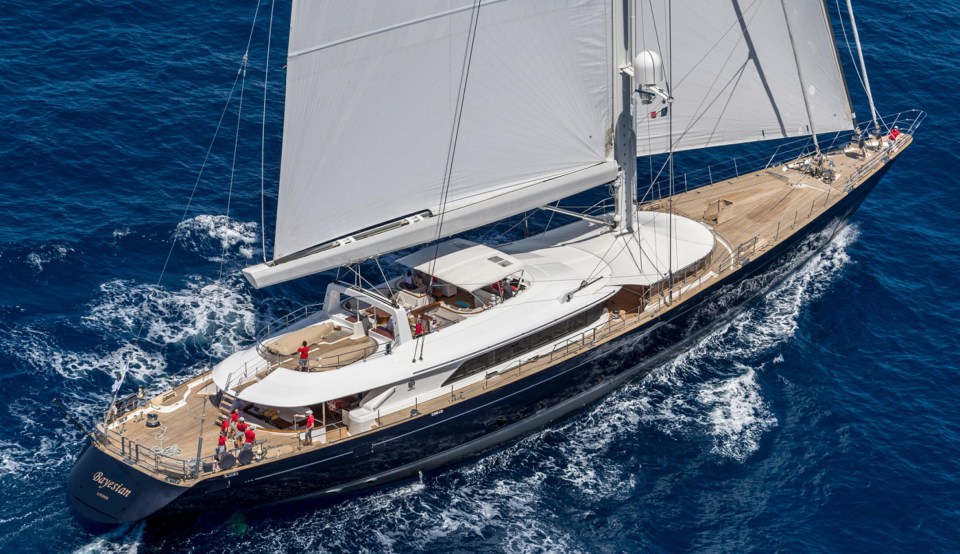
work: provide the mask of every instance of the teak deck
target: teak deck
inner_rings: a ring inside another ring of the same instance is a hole
[[[829,184],[793,169],[785,171],[782,166],[752,172],[673,196],[672,211],[702,222],[710,205],[718,201],[732,202],[713,229],[721,237],[707,266],[683,280],[675,282],[672,295],[664,293],[659,300],[642,307],[635,292],[625,287],[607,302],[613,319],[597,329],[585,332],[550,354],[523,360],[507,371],[459,388],[446,387],[439,394],[416,404],[414,413],[410,407],[390,413],[380,414],[371,432],[440,410],[452,404],[481,395],[488,389],[498,388],[575,356],[584,350],[615,339],[663,312],[681,305],[695,293],[731,271],[738,271],[742,259],[775,246],[803,228],[806,223],[825,211],[874,174],[913,140],[911,136],[901,135],[895,150],[867,151],[865,158],[841,152],[832,153],[828,159],[835,165],[836,178]],[[172,398],[167,394],[150,400],[151,405],[162,410],[184,401],[175,411],[159,414],[161,426],[152,430],[128,414],[111,425],[111,431],[123,437],[128,444],[123,456],[116,434],[107,440],[109,453],[118,458],[129,457],[129,441],[138,444],[140,449],[157,450],[162,454],[183,460],[196,459],[198,437],[202,437],[202,457],[209,456],[216,448],[219,429],[217,422],[218,410],[201,391],[213,382],[207,372],[176,387]],[[267,452],[261,463],[350,438],[348,431],[343,427],[327,431],[326,441],[315,439],[313,445],[302,446],[295,431],[257,430],[257,439],[266,441]],[[670,199],[664,199],[642,205],[642,209],[668,211]],[[212,472],[199,475],[199,480],[221,473]],[[860,173],[852,183],[848,180],[859,169]],[[234,467],[230,471],[242,471],[245,467]],[[148,472],[142,464],[134,466]]]

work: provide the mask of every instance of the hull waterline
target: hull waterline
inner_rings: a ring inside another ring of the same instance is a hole
[[[628,380],[640,378],[689,347],[770,290],[820,250],[855,211],[892,164],[892,159],[862,184],[809,223],[803,229],[673,309],[610,342],[554,366],[407,423],[369,433],[295,456],[194,482],[190,488],[159,480],[89,446],[83,450],[70,476],[69,493],[73,505],[82,517],[105,523],[123,523],[150,517],[192,513],[224,506],[261,506],[268,503],[320,497],[330,499],[366,490],[464,460],[490,450],[572,414],[609,394]]]

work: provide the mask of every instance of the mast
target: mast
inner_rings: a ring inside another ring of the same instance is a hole
[[[633,61],[632,18],[632,0],[613,0],[613,89],[614,157],[619,166],[619,171],[616,183],[616,206],[615,217],[618,232],[632,232],[635,212],[636,180],[636,119],[634,115],[633,104],[634,81],[631,65]]]
[[[859,58],[864,87],[867,97],[875,130],[879,134],[880,128],[878,122],[877,113],[871,91],[860,40],[857,27],[851,0],[847,0],[848,11],[857,50]]]

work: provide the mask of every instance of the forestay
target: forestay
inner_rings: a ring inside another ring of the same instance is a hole
[[[852,111],[826,9],[818,0],[751,0],[733,0],[722,2],[672,2],[672,40],[669,40],[668,0],[636,0],[635,35],[637,51],[651,50],[661,54],[666,75],[672,62],[672,107],[658,99],[653,104],[637,106],[637,155],[663,153],[669,150],[668,114],[672,111],[674,150],[682,150],[812,134],[802,95],[799,72],[803,73],[814,129],[818,134],[853,128]],[[796,63],[788,32],[787,18],[797,46]]]
[[[446,214],[444,229],[461,230],[460,213],[470,216],[469,226],[481,225],[584,190],[614,178],[608,134],[611,127],[610,9],[608,3],[585,0],[487,0],[476,12],[471,0],[368,0],[360,2],[297,0],[293,5],[287,77],[283,148],[274,260],[413,214],[432,213],[431,226],[444,207],[465,207],[475,198],[486,202],[482,213],[465,209]],[[355,246],[347,257],[332,251],[314,255],[307,271],[318,271],[433,239],[421,232],[413,237],[399,231],[368,248]],[[444,181],[472,17],[478,17],[451,178],[445,204]],[[577,178],[580,170],[592,170],[591,178]]]

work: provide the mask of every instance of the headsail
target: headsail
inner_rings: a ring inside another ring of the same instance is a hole
[[[650,50],[661,54],[665,71],[672,60],[671,107],[658,99],[652,104],[638,106],[637,142],[638,156],[669,151],[667,114],[672,110],[674,151],[806,135],[811,134],[798,74],[803,73],[814,126],[817,133],[852,129],[852,111],[825,5],[816,0],[765,1],[761,0],[730,0],[722,2],[672,2],[672,19],[668,21],[668,0],[636,0],[635,35],[637,51]],[[796,59],[789,38],[786,18],[797,44]],[[672,41],[667,40],[670,23],[672,27]]]
[[[610,144],[611,115],[610,6],[587,0],[484,1],[480,4],[459,135],[446,204],[442,205],[445,168],[475,1],[467,0],[373,0],[362,2],[299,0],[294,2],[289,52],[281,178],[274,260],[415,214],[438,215],[445,205],[444,236],[500,219],[612,180],[616,171]],[[394,230],[345,257],[334,248],[310,256],[310,273],[431,240],[433,236],[408,236],[409,225]],[[486,206],[480,211],[462,208],[481,198]],[[278,268],[258,266],[249,270],[263,276]],[[470,227],[458,221],[462,213]]]

